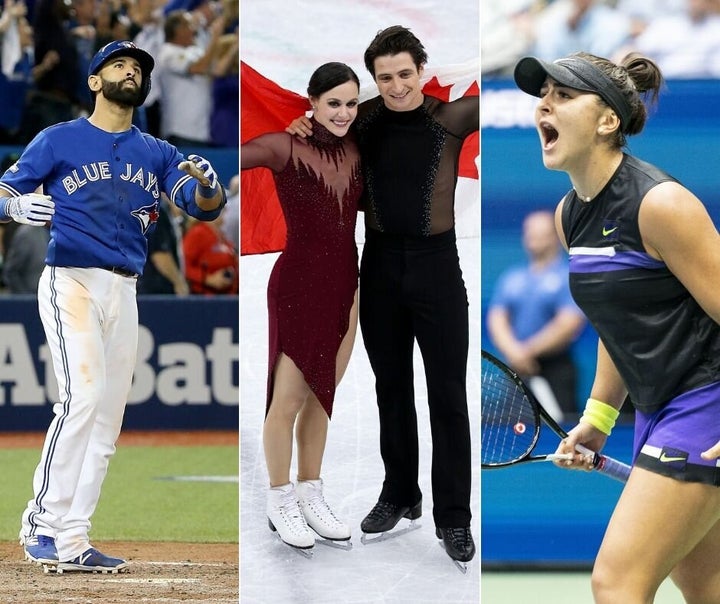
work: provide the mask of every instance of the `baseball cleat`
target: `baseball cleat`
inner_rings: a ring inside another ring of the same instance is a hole
[[[94,548],[88,548],[84,553],[70,561],[60,562],[57,566],[58,575],[64,572],[78,572],[109,573],[114,574],[125,571],[128,567],[128,563],[122,559],[110,557],[103,554]]]
[[[58,556],[54,538],[43,535],[34,535],[24,538],[24,547],[25,559],[33,563],[40,565],[58,565]]]

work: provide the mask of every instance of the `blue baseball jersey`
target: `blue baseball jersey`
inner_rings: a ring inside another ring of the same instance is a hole
[[[96,127],[84,117],[52,126],[40,132],[26,148],[17,162],[7,170],[0,180],[0,188],[15,196],[34,192],[42,184],[44,194],[50,195],[56,206],[51,225],[46,264],[53,266],[76,267],[118,267],[141,275],[147,256],[147,234],[157,221],[161,191],[166,193],[172,202],[188,214],[200,220],[214,220],[219,214],[222,207],[212,211],[202,211],[194,201],[197,181],[177,167],[184,157],[175,147],[164,141],[142,132],[134,126],[124,132],[112,133]]]

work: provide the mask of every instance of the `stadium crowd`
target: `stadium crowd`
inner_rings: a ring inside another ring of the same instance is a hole
[[[581,50],[617,61],[630,52],[637,51],[655,60],[667,79],[720,78],[720,0],[483,0],[481,15],[481,66],[483,77],[508,77],[521,56],[532,55],[545,60],[553,60]]]
[[[143,106],[135,112],[134,126],[190,152],[201,152],[202,148],[239,148],[239,3],[235,0],[4,0],[0,16],[0,145],[24,146],[41,130],[56,123],[90,115],[93,101],[86,82],[91,57],[104,45],[114,40],[132,40],[155,58],[151,91]],[[139,279],[139,294],[237,294],[239,236],[237,178],[228,183],[228,204],[219,219],[210,224],[196,226],[195,221],[170,216],[149,238],[150,251],[145,278]],[[0,226],[0,293],[34,293],[43,267],[48,229],[25,229],[13,222]],[[14,152],[2,158],[2,172],[18,158]]]
[[[140,111],[136,112],[135,124],[143,130],[179,146],[185,143],[195,146],[237,147],[239,137],[238,84],[239,46],[239,3],[235,0],[4,0],[0,21],[0,100],[4,109],[0,114],[0,145],[26,144],[41,130],[49,125],[91,113],[92,101],[86,84],[89,62],[97,51],[109,41],[128,39],[149,52],[156,60],[151,93]]]

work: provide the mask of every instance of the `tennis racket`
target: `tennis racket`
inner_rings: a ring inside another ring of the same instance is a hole
[[[572,454],[554,454],[532,455],[539,438],[542,421],[562,439],[569,436],[546,411],[516,373],[491,354],[483,350],[481,365],[482,392],[481,397],[481,467],[489,469],[503,467],[525,462],[552,461],[572,458]],[[623,482],[627,481],[631,468],[626,464],[578,445],[577,450],[584,454],[593,456],[593,465],[596,470],[610,477]]]

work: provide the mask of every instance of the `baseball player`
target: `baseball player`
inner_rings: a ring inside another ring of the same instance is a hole
[[[60,394],[33,479],[34,494],[22,516],[20,539],[27,559],[55,571],[120,572],[128,567],[125,560],[104,555],[90,544],[88,531],[121,426],[136,360],[138,326],[136,279],[146,262],[146,235],[157,219],[161,192],[188,214],[203,221],[217,218],[225,202],[225,192],[208,160],[190,154],[186,160],[171,144],[141,132],[131,124],[134,108],[142,104],[150,89],[154,58],[128,41],[114,41],[99,50],[89,66],[88,85],[96,100],[92,116],[50,126],[37,135],[0,179],[0,220],[39,225],[52,221],[45,267],[38,286],[39,311],[51,354]]]

